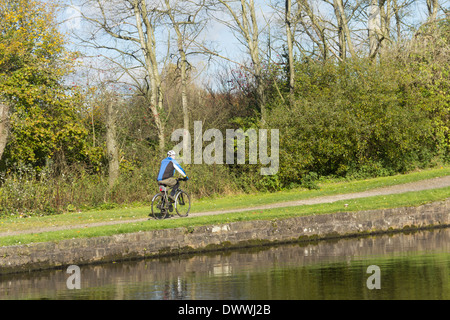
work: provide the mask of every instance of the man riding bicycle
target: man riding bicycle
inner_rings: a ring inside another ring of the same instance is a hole
[[[168,157],[162,160],[159,173],[157,179],[159,185],[163,185],[165,186],[172,187],[171,195],[168,195],[169,199],[173,201],[175,200],[174,198],[177,187],[178,181],[174,178],[175,170],[186,180],[189,179],[183,169],[180,165],[174,158],[176,154],[174,150],[170,150],[167,154]]]

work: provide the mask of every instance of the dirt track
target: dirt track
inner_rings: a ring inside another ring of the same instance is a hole
[[[253,211],[260,210],[287,207],[325,203],[331,203],[336,201],[383,195],[396,194],[413,191],[417,191],[440,188],[446,187],[450,186],[450,176],[443,177],[426,180],[370,190],[362,192],[319,197],[310,199],[277,203],[246,208],[217,211],[194,213],[192,217],[221,214],[235,212]],[[74,225],[43,228],[0,233],[0,237],[23,234],[38,233],[53,231],[73,229],[81,229],[81,228],[120,224],[146,221],[149,218],[139,218],[141,219],[126,220],[94,223]]]

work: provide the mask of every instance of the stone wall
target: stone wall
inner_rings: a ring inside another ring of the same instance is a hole
[[[444,227],[450,226],[450,198],[445,201],[436,202],[417,207],[413,207],[355,212],[347,212],[280,219],[257,221],[234,222],[220,225],[160,230],[93,238],[66,240],[55,243],[40,243],[18,246],[0,247],[0,274],[50,268],[62,267],[73,264],[78,265],[169,255],[254,246],[277,243],[315,240],[339,237],[367,235],[374,233],[389,232],[412,229]]]

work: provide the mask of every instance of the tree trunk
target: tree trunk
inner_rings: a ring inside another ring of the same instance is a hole
[[[223,0],[218,0],[227,10],[236,24],[236,29],[244,39],[248,49],[252,64],[252,68],[251,72],[255,79],[256,85],[256,96],[257,104],[261,114],[261,123],[264,124],[266,119],[266,113],[265,84],[263,80],[263,75],[259,47],[259,33],[254,0],[240,0],[240,10],[234,9],[230,6],[229,1]]]
[[[392,13],[391,12],[391,7],[392,5],[390,0],[381,0],[379,3],[380,8],[381,28],[380,45],[380,49],[381,51],[385,51],[390,40],[390,21]]]
[[[433,22],[436,20],[439,7],[439,1],[437,0],[427,0],[427,4],[428,12],[429,15],[428,20],[429,22]]]
[[[256,89],[257,103],[260,109],[261,115],[261,122],[264,126],[266,119],[266,108],[265,89],[265,85],[263,79],[263,75],[259,50],[259,34],[256,14],[254,2],[253,0],[250,0],[248,4],[243,0],[241,0],[243,17],[243,24],[246,28],[247,32],[249,49],[252,61],[254,68],[254,73],[256,81]],[[249,15],[247,12],[247,4],[250,10]],[[251,25],[248,20],[249,16],[251,20]]]
[[[378,0],[371,0],[369,16],[368,22],[369,42],[369,57],[373,59],[376,55],[378,51],[380,45],[379,41],[379,35],[381,31],[381,22],[380,9],[378,5]]]
[[[106,56],[104,57],[120,67],[124,72],[120,77],[126,74],[135,84],[144,97],[154,118],[154,123],[157,129],[160,151],[165,150],[165,128],[167,120],[163,106],[163,93],[157,59],[155,30],[161,14],[153,2],[147,7],[147,0],[104,1],[94,0],[87,0],[80,3],[84,10],[79,10],[80,15],[88,22],[93,24],[92,33],[90,39],[84,38],[83,42],[95,48],[113,50],[122,58],[118,59]],[[112,44],[108,44],[108,39],[102,39],[99,31],[103,31],[114,40]],[[146,72],[142,75],[133,74],[139,64]],[[130,21],[134,13],[135,25]],[[92,14],[90,18],[86,13]],[[137,33],[132,28],[137,28]],[[133,47],[137,45],[137,50]]]
[[[348,21],[347,17],[345,13],[343,0],[334,0],[334,4],[336,8],[337,7],[340,17],[337,19],[341,21],[342,30],[345,36],[346,44],[351,55],[353,59],[354,58],[356,57],[356,53],[354,49],[353,42],[352,42],[350,30],[348,26]]]
[[[316,16],[307,0],[302,0],[298,2],[298,3],[302,10],[305,12],[309,19],[301,19],[300,22],[303,26],[306,33],[313,42],[318,46],[321,53],[323,61],[328,61],[328,46],[325,33],[325,26],[321,23],[322,19]],[[315,33],[319,39],[316,39],[313,34],[309,31],[310,27],[309,24],[311,24],[312,29]]]
[[[180,56],[180,63],[181,85],[181,98],[183,117],[184,131],[185,129],[184,135],[187,135],[187,132],[189,132],[189,113],[187,93],[188,89],[188,64],[187,57],[185,49],[183,42],[184,38],[179,26],[179,24],[176,20],[171,8],[169,0],[165,0],[168,15],[171,20],[172,24],[177,36],[177,43],[178,49]],[[189,163],[190,161],[189,157],[190,153],[187,149],[190,147],[190,143],[186,136],[183,139],[183,163]]]
[[[107,104],[106,117],[107,115],[106,124],[106,142],[108,162],[109,166],[108,173],[108,177],[109,189],[112,189],[116,182],[119,176],[119,149],[117,139],[117,132],[116,127],[117,123],[117,119],[116,111],[114,107],[115,99],[111,99]]]
[[[338,31],[337,29],[338,35],[339,56],[339,57],[343,62],[346,58],[346,42],[345,35],[343,27],[343,22],[339,9],[337,5],[334,5],[335,17],[336,15]]]
[[[183,53],[182,64],[181,69],[182,67],[181,74],[181,91],[183,116],[184,130],[185,130],[184,135],[186,135],[189,130],[189,112],[187,96],[187,80],[186,67],[187,69],[184,51]],[[183,140],[183,162],[188,163],[190,162],[188,149],[190,146],[189,139],[188,141],[187,136],[185,136]]]
[[[9,134],[9,105],[5,103],[0,103],[0,159],[1,159],[5,148],[7,143],[7,141]]]
[[[187,86],[187,62],[185,53],[182,49],[181,57],[182,55],[181,62],[181,94],[182,102],[183,120],[184,128],[183,149],[183,163],[190,163],[190,149],[188,152],[188,148],[190,148],[190,142],[187,135],[189,131],[189,112],[187,94],[188,87]]]
[[[136,21],[136,26],[138,30],[140,44],[145,58],[145,65],[147,73],[150,79],[150,85],[151,89],[150,94],[150,109],[153,115],[158,132],[159,146],[160,152],[164,152],[165,146],[165,124],[161,118],[163,111],[163,94],[162,90],[161,79],[158,68],[158,63],[156,57],[156,43],[154,31],[154,27],[150,21],[145,0],[135,0],[133,5]],[[146,27],[144,31],[143,25]]]
[[[397,43],[399,43],[401,39],[401,25],[400,8],[397,3],[397,0],[393,0],[393,9],[394,15],[396,22],[396,38]]]
[[[289,102],[292,107],[293,101],[294,92],[295,78],[294,63],[293,50],[293,43],[292,38],[293,38],[291,26],[292,24],[291,20],[292,18],[291,12],[292,6],[292,0],[285,0],[285,20],[287,40],[288,52],[289,76]]]

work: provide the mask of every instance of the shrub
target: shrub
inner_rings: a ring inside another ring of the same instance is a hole
[[[430,161],[436,154],[435,137],[433,133],[433,122],[428,113],[419,105],[410,100],[408,94],[401,85],[402,73],[394,64],[388,67],[385,62],[381,64],[373,64],[368,61],[362,60],[338,65],[329,63],[325,66],[312,62],[297,65],[298,81],[296,91],[299,95],[292,107],[280,102],[273,108],[268,118],[268,126],[280,129],[280,179],[285,186],[291,183],[304,183],[311,180],[310,172],[314,172],[321,176],[336,175],[342,176],[353,175],[376,176],[408,171],[417,166]]]

